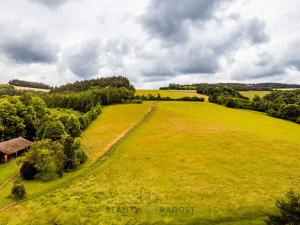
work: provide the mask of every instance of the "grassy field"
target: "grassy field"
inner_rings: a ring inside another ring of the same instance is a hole
[[[196,93],[196,91],[192,90],[136,90],[136,95],[147,95],[151,94],[155,96],[157,96],[159,93],[161,96],[162,97],[168,97],[176,99],[184,97],[193,97],[195,96],[200,97],[204,97],[205,99],[209,98],[207,96]]]
[[[90,168],[91,164],[95,162],[100,156],[104,154],[110,144],[120,137],[124,133],[142,119],[151,107],[152,102],[145,102],[147,103],[136,105],[138,104],[128,104],[104,107],[103,114],[101,114],[82,135],[82,142],[89,156],[88,162],[78,170],[65,174],[63,179],[57,179],[50,182],[34,181],[24,182],[25,186],[26,186],[27,196],[32,196],[42,192],[46,192],[50,189],[53,189],[60,185],[63,185],[70,182],[79,176],[83,176]],[[6,165],[0,165],[0,184],[6,180],[17,172],[17,168],[14,161]],[[11,198],[6,198],[10,193],[12,182],[10,184],[0,189],[0,208],[12,202]]]
[[[300,88],[284,88],[280,89],[275,89],[273,90],[287,91],[300,90]]]
[[[13,87],[9,85],[5,84],[0,84],[0,90],[3,89],[12,89]]]
[[[241,91],[240,93],[244,96],[248,97],[249,99],[253,99],[255,95],[256,95],[262,98],[263,97],[272,92],[268,91]]]
[[[12,162],[5,164],[0,164],[0,187],[8,180],[18,173],[18,170],[19,166],[15,163],[17,162],[13,161]]]
[[[182,102],[159,102],[156,111],[144,124],[113,149],[110,155],[98,162],[89,173],[67,186],[0,213],[0,224],[78,224],[198,224],[214,224],[233,225],[264,224],[264,213],[274,209],[274,200],[291,188],[299,189],[300,159],[300,126],[290,122],[270,117],[260,113],[250,111],[231,109],[208,103]],[[106,130],[98,131],[103,123],[96,121],[93,126],[85,133],[84,140],[89,147],[90,152],[97,152],[99,141]]]

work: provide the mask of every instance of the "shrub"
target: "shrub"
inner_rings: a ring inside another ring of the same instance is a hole
[[[22,184],[19,179],[15,180],[14,184],[11,190],[11,193],[14,198],[20,200],[18,199],[22,199],[25,198],[26,194],[25,188],[23,184]]]
[[[269,225],[293,225],[300,224],[300,195],[294,192],[294,191],[290,191],[285,195],[286,199],[276,201],[276,206],[279,212],[276,214],[272,215],[268,215],[267,214],[268,218],[265,222]]]
[[[24,162],[21,168],[20,169],[20,173],[23,179],[28,180],[32,180],[36,176],[38,172],[36,168],[35,169],[34,165],[28,162]]]

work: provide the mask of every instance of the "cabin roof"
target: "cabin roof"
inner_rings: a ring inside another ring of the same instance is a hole
[[[8,141],[0,142],[0,152],[4,153],[5,154],[13,154],[19,151],[26,149],[32,145],[32,142],[22,137],[19,137]]]

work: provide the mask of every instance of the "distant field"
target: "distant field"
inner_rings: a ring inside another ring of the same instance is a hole
[[[273,89],[276,90],[287,91],[298,90],[299,89],[300,91],[300,88],[285,88],[281,89]]]
[[[48,89],[43,89],[33,88],[27,87],[13,86],[15,89],[20,90],[29,90],[33,91],[46,92],[50,92],[50,90]]]
[[[270,91],[241,91],[240,93],[244,96],[250,98],[248,99],[253,99],[255,95],[258,95],[259,97],[263,97],[272,92]]]
[[[136,95],[147,95],[151,94],[155,96],[157,96],[159,93],[161,96],[162,97],[168,97],[176,99],[184,97],[192,97],[196,96],[199,97],[203,97],[207,99],[208,97],[204,95],[201,95],[192,90],[136,90]]]
[[[95,166],[90,174],[65,187],[6,211],[0,212],[0,224],[6,224],[10,218],[10,224],[123,224],[148,224],[152,225],[165,224],[208,224],[237,225],[264,224],[265,213],[273,209],[275,200],[292,187],[299,187],[300,161],[300,126],[294,123],[266,116],[265,114],[243,110],[231,109],[209,103],[179,102],[159,102],[156,110],[144,125],[140,127],[115,148],[112,154]],[[118,122],[126,119],[126,115],[114,122],[115,115],[101,121],[97,120],[85,134],[84,141],[92,155],[103,147],[100,140],[114,130],[114,126],[106,125],[102,128],[101,123],[109,120],[118,126]],[[135,207],[140,211],[127,211]],[[127,109],[120,106],[120,112]],[[170,209],[178,209],[177,213]],[[114,106],[109,109],[113,111]]]
[[[5,84],[0,84],[0,90],[3,89],[12,89],[13,87],[9,85]]]

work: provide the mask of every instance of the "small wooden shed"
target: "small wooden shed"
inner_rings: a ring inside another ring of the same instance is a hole
[[[9,160],[21,155],[26,151],[27,151],[32,144],[32,142],[22,137],[19,137],[8,141],[0,142],[0,163],[5,163],[9,161]]]

